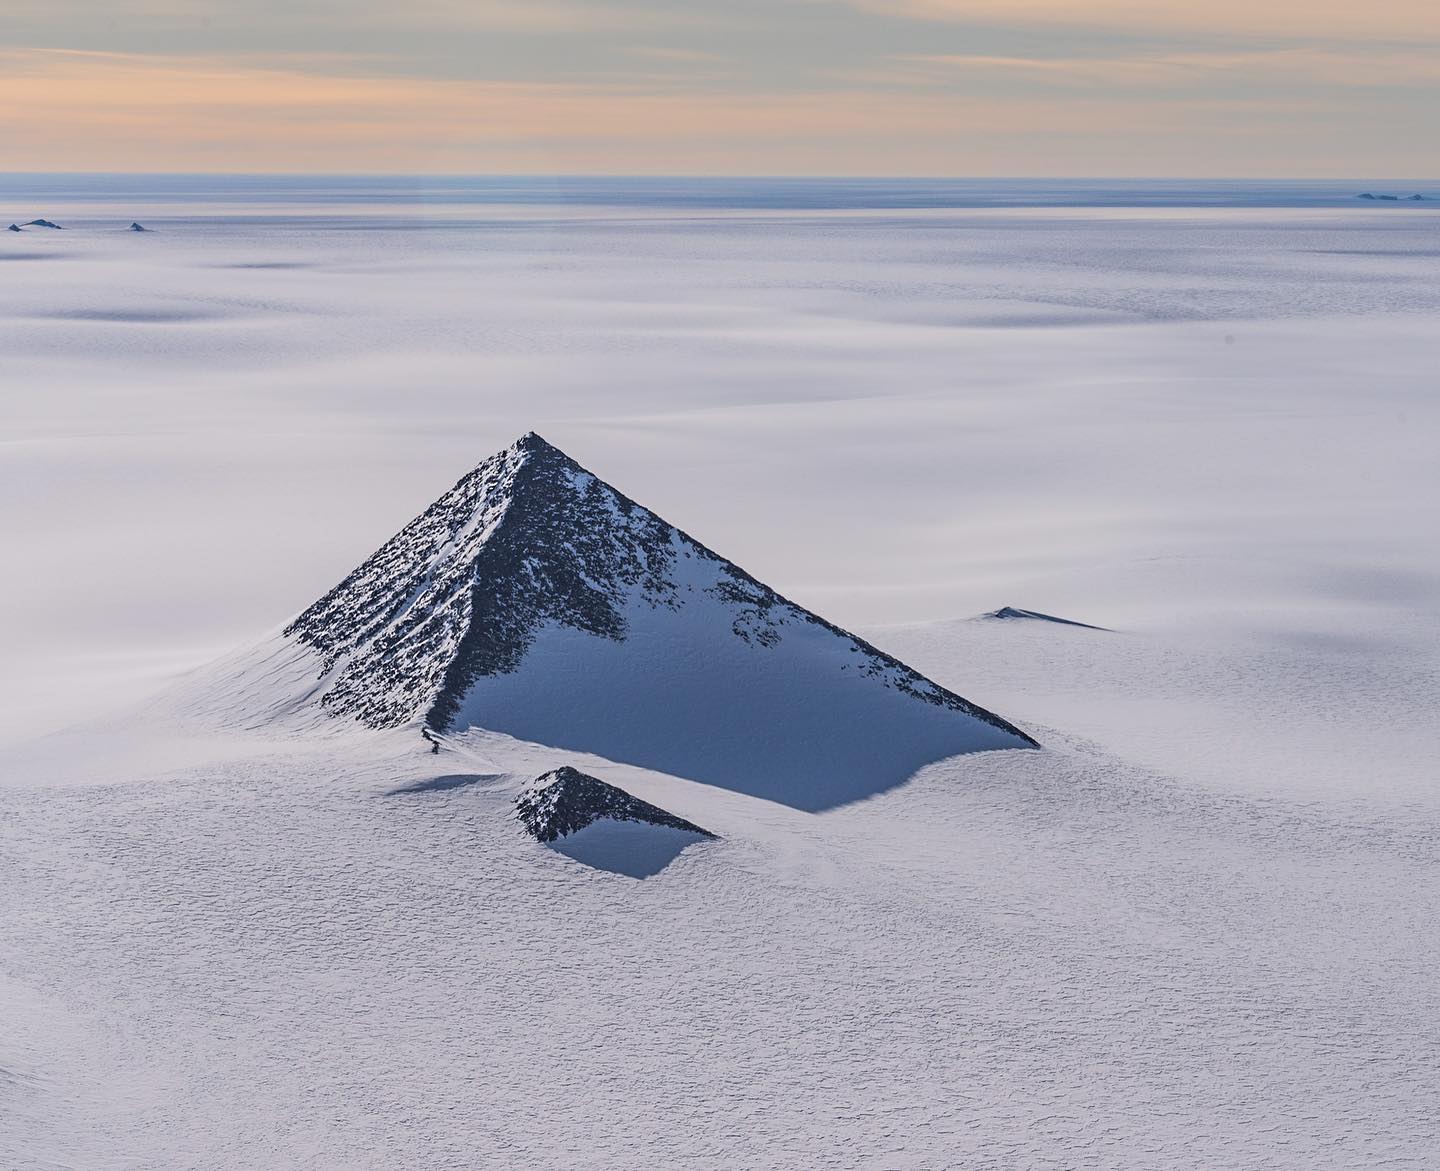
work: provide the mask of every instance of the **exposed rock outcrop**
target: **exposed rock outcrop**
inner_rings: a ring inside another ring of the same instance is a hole
[[[718,835],[570,766],[562,766],[535,779],[515,800],[516,813],[526,832],[541,842],[551,842],[579,831],[602,819],[641,823],[689,832],[711,840]]]

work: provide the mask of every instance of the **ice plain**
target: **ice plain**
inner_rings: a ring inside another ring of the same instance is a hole
[[[0,800],[0,1164],[19,1168],[340,1167],[1431,1167],[1440,1144],[1440,994],[1438,541],[1439,220],[1428,209],[1279,207],[838,208],[194,202],[111,205],[57,198],[13,211],[67,225],[0,241],[4,697]],[[532,428],[776,588],[1035,734],[1046,750],[956,757],[879,797],[819,814],[496,735],[473,734],[437,757],[400,732],[200,738],[154,720],[147,696],[310,603],[478,459]],[[716,832],[643,881],[583,865],[516,834],[508,806],[522,781],[567,760]],[[1108,628],[977,617],[1009,604]]]

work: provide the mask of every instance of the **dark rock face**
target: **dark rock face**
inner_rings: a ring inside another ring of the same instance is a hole
[[[548,621],[620,642],[626,629],[620,608],[626,596],[637,589],[648,605],[678,608],[675,587],[667,575],[675,556],[669,525],[599,481],[533,433],[520,441],[518,448],[526,455],[515,475],[506,516],[476,559],[469,628],[460,642],[426,722],[437,730],[446,730],[468,686],[478,677],[516,671],[537,627]]]
[[[449,731],[469,687],[479,678],[516,672],[539,630],[550,623],[621,643],[626,637],[625,607],[639,605],[679,612],[686,603],[671,574],[680,553],[713,564],[720,581],[707,592],[727,606],[734,637],[768,649],[779,645],[785,623],[814,624],[845,640],[855,656],[852,669],[926,704],[958,711],[1035,745],[1009,723],[934,683],[893,658],[792,603],[607,485],[533,432],[475,469],[382,547],[343,582],[296,618],[284,631],[318,653],[327,681],[321,704],[375,728],[398,727],[420,717],[435,732]]]
[[[146,232],[148,230],[137,222],[132,222],[128,230],[135,232]]]
[[[9,225],[7,230],[13,232],[21,232],[22,230],[18,225],[11,223],[13,224]]]
[[[513,483],[525,456],[518,445],[484,462],[397,534],[335,588],[299,616],[285,631],[318,652],[324,672],[338,671],[321,702],[336,714],[349,715],[374,728],[395,727],[428,713],[438,697],[457,648],[471,625],[472,591],[478,587],[476,561],[508,511]]]
[[[563,766],[535,779],[516,799],[516,813],[527,833],[541,842],[551,842],[580,830],[601,819],[643,823],[690,832],[713,840],[717,835],[570,766]]]
[[[28,222],[25,226],[34,226],[58,230],[62,230],[60,225],[46,219],[39,218]]]
[[[617,605],[635,587],[654,605],[674,604],[674,588],[664,577],[674,555],[665,523],[607,487],[533,433],[480,465],[332,591],[299,617],[286,630],[320,652],[327,673],[346,655],[351,658],[321,702],[377,728],[401,725],[423,713],[430,728],[444,731],[468,684],[477,676],[516,671],[537,627],[550,620],[603,637],[622,640],[625,626]]]

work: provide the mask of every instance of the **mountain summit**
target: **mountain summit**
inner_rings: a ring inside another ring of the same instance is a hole
[[[964,752],[1036,745],[1019,729],[788,600],[602,481],[536,434],[530,433],[477,467],[284,629],[283,670],[272,646],[243,690],[253,697],[263,678],[305,678],[303,692],[270,709],[312,707],[380,729],[419,723],[433,733],[455,737],[479,729],[642,766],[811,809],[827,807],[896,785],[927,762]]]

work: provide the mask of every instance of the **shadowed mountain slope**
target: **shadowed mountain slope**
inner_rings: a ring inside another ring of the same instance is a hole
[[[532,432],[483,463],[284,629],[282,646],[259,655],[266,677],[287,679],[293,693],[276,703],[254,677],[241,690],[277,711],[314,708],[379,729],[420,723],[428,732],[453,737],[475,728],[596,755],[814,810],[893,788],[926,763],[962,752],[1036,746],[1023,731],[788,600],[609,486]]]

